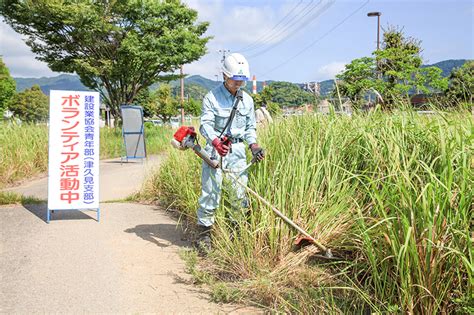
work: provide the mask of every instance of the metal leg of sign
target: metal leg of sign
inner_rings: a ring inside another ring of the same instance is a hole
[[[47,212],[46,222],[49,223],[50,221],[50,210],[48,207]]]
[[[100,208],[97,208],[97,222],[100,222]]]

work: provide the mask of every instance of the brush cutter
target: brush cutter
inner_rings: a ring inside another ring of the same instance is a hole
[[[211,167],[216,169],[221,167],[223,173],[229,175],[229,177],[244,188],[251,194],[267,206],[279,217],[301,234],[295,241],[295,245],[300,246],[304,246],[304,244],[313,244],[326,255],[322,257],[332,259],[333,257],[331,250],[320,243],[307,232],[286,216],[274,206],[254,191],[239,181],[238,174],[243,172],[256,162],[254,159],[245,167],[239,170],[234,170],[222,168],[222,163],[220,163],[215,159],[209,157],[207,153],[203,150],[199,144],[195,143],[197,140],[197,136],[194,127],[181,126],[174,135],[171,141],[172,146],[180,150],[185,150],[190,148]]]
[[[181,126],[174,135],[171,141],[171,145],[176,148],[180,150],[185,150],[190,148],[203,160],[210,166],[216,170],[219,166],[218,161],[210,158],[207,154],[197,142],[197,135],[194,127]]]

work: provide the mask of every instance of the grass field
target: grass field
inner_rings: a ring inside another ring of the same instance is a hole
[[[0,124],[0,188],[10,185],[23,179],[29,178],[47,171],[48,163],[48,128],[44,125],[14,125]],[[100,133],[100,158],[105,159],[117,157],[123,155],[123,143],[121,129],[105,128],[101,128]],[[169,127],[149,126],[147,124],[145,132],[147,154],[157,154],[164,151],[167,147],[173,131]]]
[[[217,212],[217,222],[213,230],[213,252],[204,260],[197,259],[193,253],[184,254],[197,280],[211,284],[216,301],[235,301],[249,299],[274,311],[311,314],[319,312],[340,313],[409,313],[413,314],[458,313],[473,313],[472,289],[474,260],[472,232],[474,121],[470,113],[460,112],[421,116],[414,112],[372,113],[367,115],[339,116],[303,116],[280,120],[259,133],[260,142],[267,152],[266,160],[251,170],[249,186],[331,249],[337,260],[314,259],[317,248],[311,246],[294,253],[292,244],[297,234],[257,200],[252,199],[250,217],[242,219],[236,231],[232,230],[226,219],[229,210],[226,195]],[[157,197],[168,206],[178,209],[187,218],[194,220],[200,189],[200,162],[191,152],[171,151],[168,159],[142,192],[140,198],[149,200]]]

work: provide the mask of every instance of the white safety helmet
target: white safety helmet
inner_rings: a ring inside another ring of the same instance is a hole
[[[225,59],[223,63],[222,70],[223,72],[228,78],[239,81],[248,81],[250,78],[249,64],[244,56],[238,53],[230,53]]]

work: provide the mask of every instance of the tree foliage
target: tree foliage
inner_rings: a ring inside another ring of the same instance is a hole
[[[201,115],[201,104],[202,102],[193,98],[188,98],[184,103],[184,110],[185,114],[190,115],[196,117]]]
[[[36,122],[45,121],[48,119],[49,111],[49,98],[43,93],[38,85],[34,85],[34,86],[19,93],[14,96],[11,100],[9,104],[9,109],[13,112],[14,116],[24,121],[29,122]]]
[[[169,112],[173,116],[178,115],[181,107],[180,100],[180,96],[176,96],[173,92],[176,89],[167,84],[160,84],[157,90],[151,92],[150,89],[143,90],[136,96],[135,104],[142,106],[144,112],[144,116],[147,117],[160,116],[159,111]],[[184,103],[184,108],[185,114],[193,116],[199,116],[201,113],[201,101],[190,97],[186,97]],[[169,106],[159,107],[159,101],[163,101],[166,103],[172,103],[175,108],[173,109]],[[157,96],[160,95],[161,99]]]
[[[378,88],[377,84],[378,82],[374,79],[376,70],[376,66],[373,58],[367,57],[362,57],[364,58],[355,59],[349,64],[345,66],[345,70],[342,74],[335,76],[341,81],[338,81],[338,88],[341,95],[350,99],[353,104],[360,103],[367,91]],[[335,97],[338,97],[337,90],[333,91]]]
[[[266,104],[267,109],[270,113],[272,116],[276,116],[281,115],[282,111],[280,107],[277,103],[273,102],[272,99],[274,94],[274,90],[271,86],[267,86],[257,94],[251,94],[252,98],[253,97],[255,108],[258,108],[262,106],[262,104]]]
[[[162,1],[148,0],[93,1],[85,0],[65,0],[61,1],[39,0],[4,0],[0,6],[0,13],[4,16],[5,20],[14,30],[28,38],[26,42],[37,55],[37,59],[46,62],[53,71],[76,72],[84,85],[101,92],[102,99],[111,109],[112,114],[116,117],[120,116],[120,105],[132,103],[139,92],[155,82],[173,77],[165,74],[174,72],[179,66],[199,59],[206,51],[205,46],[210,37],[203,37],[209,23],[197,23],[197,12],[189,8],[177,0],[166,0]]]
[[[150,89],[147,88],[140,91],[137,95],[135,99],[134,104],[135,105],[141,106],[143,109],[143,113],[144,117],[152,117],[154,114],[154,109],[150,106],[151,102],[151,94]]]
[[[197,100],[202,100],[207,93],[208,91],[202,86],[198,84],[192,83],[188,84],[184,84],[184,94],[185,98],[191,98]],[[181,93],[181,89],[180,85],[177,85],[172,87],[172,94],[177,97],[180,97]]]
[[[384,108],[391,108],[396,105],[398,101],[408,98],[410,94],[421,93],[428,93],[445,90],[447,86],[447,80],[441,76],[442,70],[436,67],[422,67],[422,59],[420,55],[422,50],[420,41],[404,35],[403,31],[392,27],[385,31],[383,37],[382,49],[373,52],[374,57],[364,57],[353,61],[347,65],[344,72],[336,76],[340,81],[339,88],[340,95],[350,98],[353,104],[357,106],[362,104],[367,93],[378,92],[382,97]]]
[[[287,82],[272,82],[268,87],[272,89],[272,96],[271,101],[277,103],[281,107],[288,106],[290,107],[295,106],[299,106],[311,103],[311,104],[315,103],[315,99],[314,95],[301,89],[300,87],[295,84]]]
[[[171,92],[171,87],[167,84],[161,84],[158,89],[150,93],[149,100],[147,104],[147,112],[151,113],[150,117],[156,116],[160,118],[164,122],[170,122],[171,117],[175,116],[179,114],[179,103],[178,99],[173,96]]]
[[[4,63],[2,58],[0,56],[0,119],[2,119],[4,110],[8,109],[8,104],[11,99],[14,95],[16,90],[16,84],[15,80],[11,77],[8,69]]]
[[[447,96],[450,101],[454,103],[459,102],[471,102],[471,104],[473,100],[474,88],[474,60],[467,61],[462,67],[453,70],[449,77],[449,87],[447,91]]]

